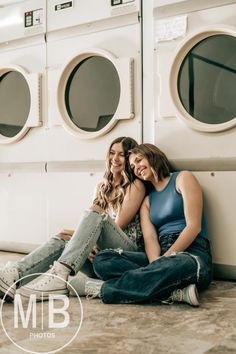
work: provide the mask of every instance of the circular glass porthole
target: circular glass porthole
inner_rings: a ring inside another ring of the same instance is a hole
[[[180,113],[180,117],[189,125],[197,130],[213,132],[225,130],[236,125],[236,95],[235,91],[236,83],[236,37],[230,33],[222,32],[212,33],[208,31],[197,35],[186,42],[176,57],[174,64],[172,68],[171,83],[172,85],[171,90],[173,99]]]
[[[119,77],[116,69],[112,62],[105,57],[93,55],[82,60],[75,66],[68,79],[65,91],[65,104],[68,115],[75,126],[84,131],[89,132],[96,132],[104,128],[112,119],[117,109],[119,103],[121,90]]]
[[[0,133],[3,137],[12,138],[18,135],[25,125],[30,111],[30,92],[27,81],[24,76],[20,72],[11,70],[0,74]]]

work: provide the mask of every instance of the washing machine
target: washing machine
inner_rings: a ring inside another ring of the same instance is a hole
[[[236,224],[233,213],[235,209],[236,191],[235,186],[236,172],[236,96],[234,87],[236,83],[236,22],[234,14],[236,10],[236,1],[207,1],[195,3],[191,1],[154,1],[154,7],[153,14],[154,18],[155,62],[155,143],[167,153],[176,168],[181,169],[190,169],[197,175],[203,187],[205,199],[209,233],[212,245],[216,275],[236,279]]]
[[[47,139],[49,143],[49,149],[47,169],[49,178],[51,178],[49,192],[50,234],[63,227],[73,228],[80,218],[84,209],[91,204],[94,187],[101,179],[105,168],[105,158],[107,150],[112,140],[120,136],[131,136],[140,143],[142,138],[142,86],[141,51],[141,8],[139,0],[75,0],[71,1],[51,0],[47,5],[47,62],[48,106]]]
[[[25,244],[38,243],[46,232],[46,199],[44,183],[46,148],[46,136],[43,127],[44,114],[41,96],[45,94],[44,88],[46,59],[46,47],[45,43],[46,23],[46,0],[31,0],[14,3],[5,1],[0,8],[0,131],[0,216],[1,220],[0,227],[0,249],[14,249],[16,244],[20,245],[17,250],[22,251],[21,246]]]

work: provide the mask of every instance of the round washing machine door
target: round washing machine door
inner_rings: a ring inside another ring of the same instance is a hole
[[[178,51],[172,67],[170,79],[170,88],[173,100],[178,111],[177,115],[189,126],[200,131],[211,132],[223,131],[236,125],[236,32],[231,29],[209,30],[209,29],[190,37],[187,40]]]
[[[57,97],[58,105],[63,125],[71,134],[86,138],[94,138],[104,134],[110,130],[120,119],[129,119],[134,117],[133,107],[132,76],[132,59],[128,58],[121,59],[117,59],[109,53],[99,50],[93,50],[79,54],[69,62],[63,70],[58,84]]]
[[[39,74],[28,74],[23,68],[16,66],[5,66],[0,68],[0,144],[6,144],[18,141],[27,133],[30,128],[40,125],[39,106]]]

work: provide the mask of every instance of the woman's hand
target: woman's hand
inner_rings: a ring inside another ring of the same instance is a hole
[[[57,237],[61,238],[66,241],[69,241],[74,232],[74,230],[64,229],[56,235]]]
[[[97,245],[94,245],[91,251],[88,256],[88,258],[92,263],[96,255],[99,251],[99,249]]]
[[[99,206],[94,204],[90,207],[90,210],[95,211],[99,213],[101,213],[105,212],[105,210]]]

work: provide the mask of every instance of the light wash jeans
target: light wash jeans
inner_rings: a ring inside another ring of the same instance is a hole
[[[92,211],[85,211],[82,221],[80,222],[71,239],[66,242],[62,239],[54,235],[49,241],[39,247],[19,261],[14,264],[19,272],[20,278],[35,273],[42,273],[46,272],[51,264],[56,260],[64,263],[70,266],[72,269],[71,275],[76,274],[79,270],[90,276],[94,276],[94,274],[91,262],[87,260],[88,254],[96,243],[101,250],[109,248],[113,249],[119,247],[126,251],[137,251],[137,246],[111,218],[108,214],[104,213],[102,214]],[[21,285],[25,284],[33,279],[33,277],[27,277],[21,283]]]

